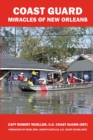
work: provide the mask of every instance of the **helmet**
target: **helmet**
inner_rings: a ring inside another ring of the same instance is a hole
[[[20,74],[23,75],[22,71]]]
[[[36,72],[34,71],[33,70],[31,74],[33,75],[36,75]]]

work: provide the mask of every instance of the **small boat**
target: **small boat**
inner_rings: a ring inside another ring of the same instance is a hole
[[[71,90],[80,89],[84,89],[91,88],[93,86],[93,82],[87,82],[89,83],[85,83],[71,84],[67,84],[53,85],[38,85],[30,86],[26,83],[21,83],[18,85],[19,89],[21,89],[23,91],[33,91],[37,92],[41,91],[39,92],[44,91],[58,91]]]

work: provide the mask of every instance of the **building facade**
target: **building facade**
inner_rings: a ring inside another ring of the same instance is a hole
[[[1,73],[6,73],[4,72],[10,71],[11,76],[13,73],[14,75],[15,80],[17,78],[19,73],[22,73],[20,72],[24,73],[24,77],[27,78],[28,78],[29,75],[33,70],[38,72],[40,73],[40,77],[45,78],[47,78],[47,73],[50,73],[57,72],[57,70],[55,68],[45,64],[35,62],[27,61],[29,60],[24,60],[20,58],[15,57],[4,52],[3,51],[0,55],[1,59]]]

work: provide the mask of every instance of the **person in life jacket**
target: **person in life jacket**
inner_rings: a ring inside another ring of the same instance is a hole
[[[83,82],[84,80],[76,77],[70,72],[67,78],[67,83],[70,84],[74,84],[75,82],[75,80],[79,80]]]
[[[37,75],[35,71],[32,71],[31,75],[32,73],[32,77],[30,78],[30,82],[32,80],[34,85],[38,85],[38,80],[37,82],[38,78],[37,80]]]
[[[19,82],[20,81],[23,81],[24,80],[24,76],[23,73],[20,73],[18,77]]]

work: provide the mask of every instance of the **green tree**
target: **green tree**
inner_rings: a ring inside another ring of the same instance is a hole
[[[50,28],[47,28],[45,32],[46,35],[47,33],[47,35],[46,39],[48,40],[48,44],[49,44],[51,49],[50,54],[50,59],[52,59],[52,63],[54,62],[54,58],[56,58],[58,60],[62,59],[64,62],[66,58],[71,56],[74,55],[77,49],[76,48],[77,44],[79,44],[79,39],[82,37],[78,35],[86,32],[85,28],[73,28],[59,27],[55,27]]]
[[[57,27],[48,27],[32,28],[28,27],[30,28],[19,28],[18,30],[18,34],[20,43],[19,43],[20,45],[18,46],[20,50],[20,56],[21,58],[33,61],[39,61],[37,62],[47,63],[49,62],[53,64],[54,63],[54,59],[65,62],[66,58],[71,56],[74,55],[77,50],[77,47],[79,43],[80,38],[82,38],[81,34],[83,34],[87,31],[86,30],[85,28],[79,28]]]
[[[15,33],[11,30],[14,28],[2,28],[2,45],[3,51],[10,53],[15,55],[15,42],[16,44],[16,51],[22,59],[24,59],[32,61],[37,61],[43,63],[49,63],[53,64],[55,59],[62,62],[65,62],[67,57],[73,56],[76,53],[78,45],[80,44],[80,40],[82,39],[83,41],[83,36],[80,34],[85,34],[86,32],[86,28],[82,28],[78,27],[79,28],[73,27],[74,28],[66,27],[18,27],[20,28],[16,28],[16,36]]]
[[[15,54],[15,36],[11,31],[11,27],[9,30],[5,28],[2,28],[2,49],[3,51],[8,53]]]
[[[26,38],[22,40],[22,43],[20,47],[21,51],[20,53],[20,57],[27,60],[34,61],[34,51],[38,48],[39,42],[40,41],[36,38],[34,38],[29,36],[27,37]]]

